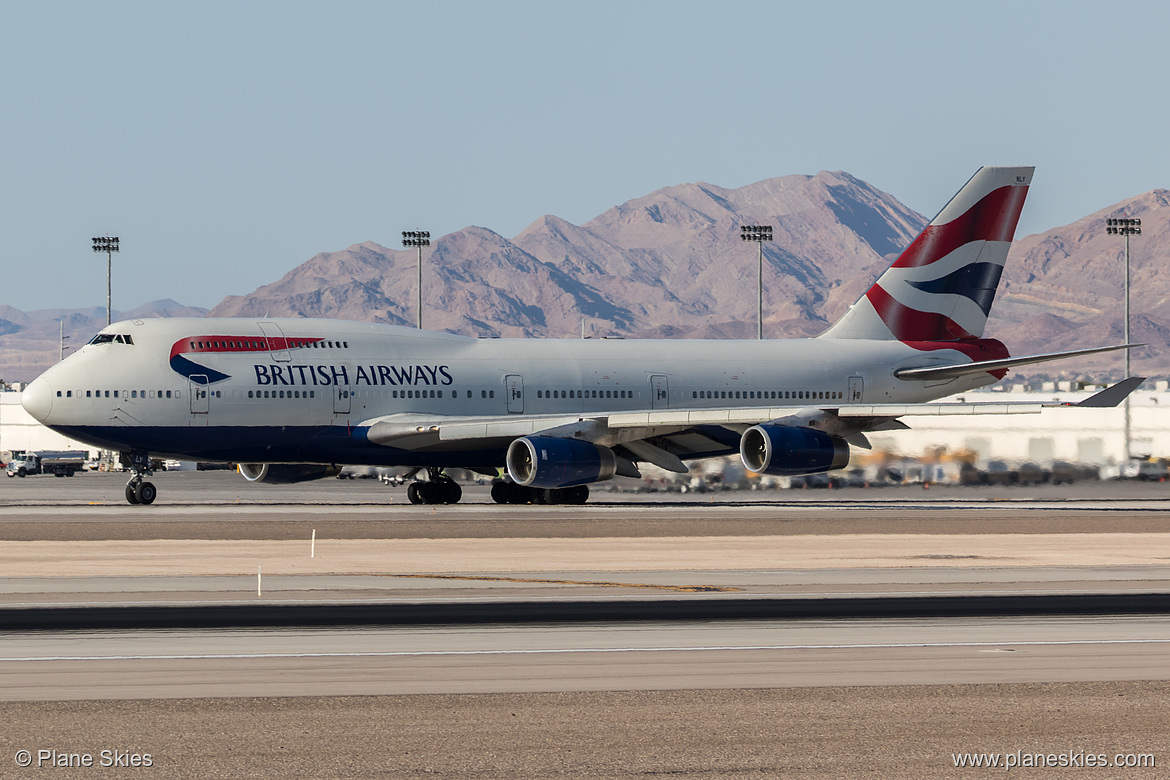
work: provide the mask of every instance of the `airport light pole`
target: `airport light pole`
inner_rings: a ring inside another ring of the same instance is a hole
[[[417,302],[416,313],[418,329],[422,330],[422,248],[430,245],[430,231],[402,231],[402,243],[404,247],[416,246],[418,251],[417,276]]]
[[[111,310],[111,287],[112,253],[119,252],[119,237],[96,237],[92,238],[93,246],[93,251],[100,253],[104,251],[107,255],[107,294],[106,298],[107,320],[107,327],[111,322],[112,313]]]
[[[1107,222],[1106,234],[1125,236],[1124,315],[1124,343],[1128,346],[1131,342],[1130,301],[1131,272],[1130,255],[1130,235],[1141,235],[1141,220],[1134,218],[1109,218]],[[1130,399],[1127,395],[1124,404],[1124,462],[1127,466],[1132,456],[1131,445],[1131,414]],[[1131,377],[1131,350],[1127,348],[1125,352],[1125,378]]]
[[[63,361],[65,348],[65,341],[71,337],[65,335],[63,331],[64,323],[64,319],[59,319],[59,362]]]
[[[757,225],[751,226],[741,225],[741,239],[746,242],[758,242],[758,264],[757,305],[758,330],[757,337],[760,341],[763,338],[763,242],[773,240],[773,227],[766,225]]]

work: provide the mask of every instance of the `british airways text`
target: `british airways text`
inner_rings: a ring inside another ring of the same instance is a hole
[[[358,365],[353,375],[353,385],[386,386],[451,385],[454,381],[447,365],[416,365],[398,366],[376,365]],[[256,365],[254,367],[257,385],[312,386],[350,385],[350,367],[343,365]]]

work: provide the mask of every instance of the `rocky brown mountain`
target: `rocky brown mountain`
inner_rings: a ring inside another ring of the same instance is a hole
[[[1142,234],[1131,238],[1131,325],[1133,342],[1149,345],[1132,351],[1133,372],[1156,377],[1170,373],[1170,266],[1165,259],[1170,253],[1170,190],[1159,189],[1131,198],[1059,228],[1019,239],[1013,246],[989,324],[988,335],[1001,339],[1016,353],[1054,351],[1099,345],[1124,343],[1123,311],[1124,307],[1125,238],[1106,233],[1107,218],[1134,217],[1142,219]],[[1122,375],[1123,358],[1115,354],[1053,365],[1053,373],[1068,377],[1097,373],[1104,377]]]
[[[775,227],[774,241],[765,245],[765,315],[767,335],[775,337],[815,334],[856,298],[858,271],[882,267],[882,257],[907,244],[926,221],[891,197],[842,172],[823,172],[813,176],[786,176],[731,190],[701,183],[672,186],[616,207],[579,227],[551,215],[540,218],[511,241],[484,228],[469,227],[438,239],[424,257],[424,327],[484,336],[577,336],[584,318],[588,334],[600,335],[687,337],[741,337],[755,332],[757,248],[739,240],[739,225],[764,222]],[[229,297],[212,311],[212,316],[285,316],[330,317],[413,324],[416,254],[367,243],[314,257],[279,280],[247,296]]]

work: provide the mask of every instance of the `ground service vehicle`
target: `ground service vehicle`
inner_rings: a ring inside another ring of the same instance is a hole
[[[29,475],[50,474],[60,477],[72,477],[76,472],[84,470],[85,462],[88,454],[84,451],[42,451],[26,453],[20,455],[14,454],[7,467],[7,477],[24,477]]]

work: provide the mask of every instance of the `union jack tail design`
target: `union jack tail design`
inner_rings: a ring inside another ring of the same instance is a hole
[[[1033,174],[1034,167],[981,167],[858,302],[819,338],[897,340],[905,342],[933,342],[981,338]]]

